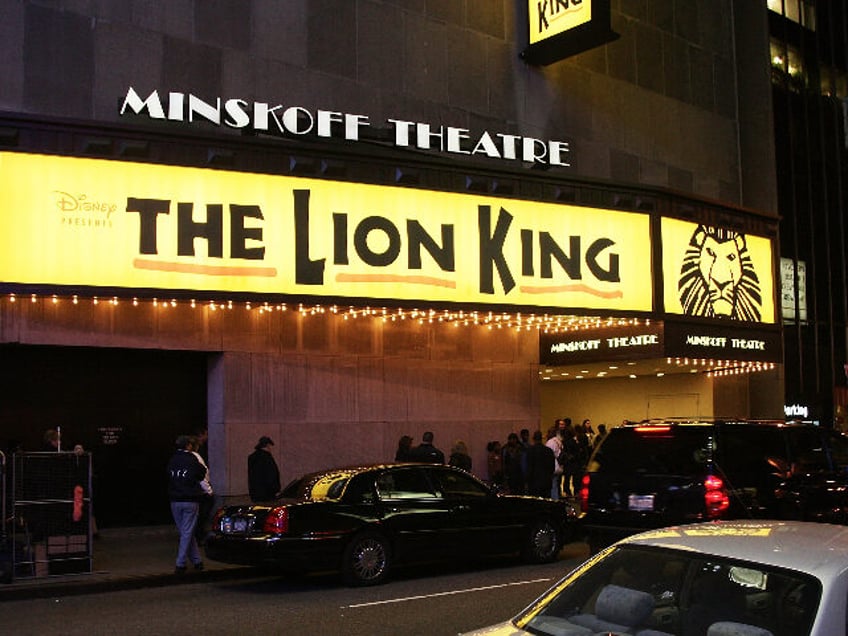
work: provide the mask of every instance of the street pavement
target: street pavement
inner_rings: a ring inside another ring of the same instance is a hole
[[[204,571],[196,572],[189,568],[186,574],[179,576],[174,574],[178,535],[174,526],[152,526],[144,527],[101,529],[93,544],[93,571],[89,573],[56,575],[27,578],[16,578],[10,583],[0,583],[0,601],[50,597],[162,586],[184,583],[194,583],[204,580],[221,580],[255,576],[260,570],[250,567],[225,564],[204,559]]]

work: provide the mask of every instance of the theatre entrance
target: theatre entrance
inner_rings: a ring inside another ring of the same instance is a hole
[[[166,467],[176,435],[195,431],[206,424],[207,356],[203,353],[150,350],[13,345],[1,345],[0,350],[0,441],[12,467],[11,453],[42,450],[44,432],[49,429],[61,428],[62,450],[72,450],[77,443],[92,453],[94,514],[100,527],[162,524],[171,522],[167,494]]]

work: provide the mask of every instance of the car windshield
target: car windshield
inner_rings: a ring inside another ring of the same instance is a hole
[[[817,579],[805,574],[738,560],[709,556],[689,551],[621,545],[599,555],[570,574],[516,619],[516,625],[535,634],[565,636],[599,633],[638,633],[649,630],[668,636],[704,636],[713,624],[733,622],[735,631],[714,630],[708,633],[757,634],[779,636],[802,636],[809,634],[821,594],[821,585]]]

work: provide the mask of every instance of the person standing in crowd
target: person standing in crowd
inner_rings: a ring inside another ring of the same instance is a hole
[[[487,443],[487,465],[489,482],[491,486],[502,486],[504,482],[504,478],[502,458],[502,450],[500,441],[494,440]]]
[[[583,420],[583,429],[589,443],[590,448],[595,436],[595,432],[592,426],[591,421],[589,418]]]
[[[204,494],[201,484],[206,475],[206,470],[193,452],[191,436],[181,435],[176,439],[176,451],[169,461],[168,468],[169,483],[168,490],[172,515],[180,536],[176,560],[175,573],[180,575],[185,573],[189,559],[196,570],[203,570],[203,565],[199,549],[194,535],[199,509],[199,503]]]
[[[412,461],[412,445],[413,439],[408,435],[403,435],[399,440],[397,450],[395,456],[395,462],[407,462]]]
[[[563,468],[563,490],[566,495],[570,497],[577,492],[574,488],[575,477],[579,472],[579,456],[580,450],[570,418],[565,418],[565,427],[561,429],[563,449],[559,457],[559,461]]]
[[[267,436],[261,436],[253,451],[248,458],[248,486],[250,499],[253,503],[271,501],[277,497],[281,489],[279,469],[275,460],[268,447],[274,445],[273,441]]]
[[[523,448],[516,433],[509,433],[507,443],[503,448],[503,466],[506,483],[510,493],[519,495],[524,493],[525,488],[524,475],[522,468],[523,458]]]
[[[593,449],[598,447],[607,433],[606,425],[602,423],[598,425],[598,431],[593,441]]]
[[[451,450],[451,454],[449,460],[449,465],[457,467],[471,473],[472,461],[467,449],[465,442],[461,440],[457,440],[454,444]]]
[[[527,451],[532,445],[530,433],[529,429],[524,428],[519,431],[519,440],[522,450],[522,473],[526,479],[528,471],[527,460]],[[525,482],[524,491],[527,492],[527,485]]]
[[[53,452],[59,451],[61,446],[61,438],[59,429],[50,429],[45,431],[43,438],[42,451]]]
[[[427,431],[422,436],[422,443],[412,450],[412,456],[414,461],[441,464],[445,463],[444,453],[433,445],[434,437],[433,432]]]
[[[554,457],[554,468],[552,477],[550,497],[554,500],[560,500],[562,493],[562,482],[563,468],[558,459],[562,452],[562,442],[558,431],[558,427],[555,425],[548,430],[547,437],[546,446],[551,449]]]
[[[526,451],[526,457],[527,473],[526,477],[527,485],[527,494],[538,497],[551,497],[551,487],[556,461],[553,451],[542,442],[542,434],[540,430],[535,430],[532,437],[533,443]]]
[[[578,444],[579,452],[579,464],[581,475],[588,461],[592,446],[591,441],[591,426],[590,422],[587,418],[579,426],[575,426],[575,437]]]
[[[576,466],[572,479],[572,491],[575,496],[578,496],[581,486],[582,478],[586,471],[586,469],[592,449],[592,429],[590,419],[584,419],[581,424],[575,427],[575,439],[577,443],[578,450]]]

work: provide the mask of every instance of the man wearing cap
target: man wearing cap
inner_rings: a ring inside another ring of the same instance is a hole
[[[275,499],[281,490],[279,470],[275,460],[268,447],[274,445],[273,441],[267,436],[262,436],[256,445],[254,452],[248,456],[248,482],[249,496],[254,503],[265,502]]]

